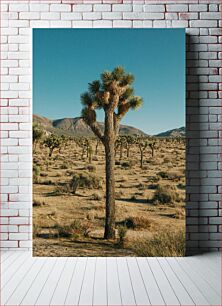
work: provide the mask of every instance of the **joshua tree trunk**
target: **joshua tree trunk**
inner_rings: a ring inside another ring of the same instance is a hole
[[[127,149],[127,158],[131,157],[130,156],[130,146],[128,144]]]
[[[105,229],[104,238],[106,239],[115,238],[115,178],[114,174],[115,158],[115,135],[113,131],[113,115],[108,113],[106,113],[105,120],[105,130],[106,140],[104,144],[105,145],[106,161],[106,212]]]
[[[142,149],[140,153],[141,153],[140,166],[142,170],[143,167],[143,152]]]
[[[123,143],[121,141],[120,148],[120,160],[122,160],[123,150]]]

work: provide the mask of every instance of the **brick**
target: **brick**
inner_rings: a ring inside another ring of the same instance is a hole
[[[52,20],[59,20],[60,18],[60,13],[58,12],[49,12],[45,13],[41,13],[41,19]],[[67,14],[69,14],[68,12]]]
[[[175,5],[173,4],[171,5],[166,5],[166,8],[167,12],[187,12],[188,10],[188,5],[182,5],[184,4],[179,5],[175,4]]]
[[[207,4],[189,4],[189,11],[193,12],[192,11],[196,12],[207,11]]]
[[[112,26],[112,21],[110,20],[94,20],[93,23],[93,28],[111,28]]]
[[[35,28],[48,28],[50,26],[50,22],[47,20],[48,21],[44,20],[46,21],[42,20],[37,20],[33,21],[30,21],[30,27]]]
[[[204,28],[217,27],[217,21],[215,20],[191,20],[190,22],[189,20],[190,26],[191,27],[196,27],[200,28],[202,27]]]
[[[113,23],[113,27],[121,28],[125,28],[132,27],[132,21],[128,20],[114,20]]]
[[[172,25],[173,27],[184,28],[188,27],[188,21],[184,20],[172,20]]]
[[[122,19],[122,13],[118,12],[104,12],[106,13],[102,13],[102,19],[108,19],[112,20],[117,19]]]
[[[9,4],[9,11],[11,12],[15,11],[16,12],[28,11],[29,9],[29,5],[24,3],[25,4],[21,3],[19,4]]]
[[[177,20],[178,18],[178,13],[165,13],[165,19],[173,20]]]
[[[206,20],[213,19],[220,20],[221,18],[221,13],[213,12],[201,12],[200,15],[200,19],[204,19]]]
[[[98,12],[96,11],[101,12],[107,12],[111,11],[111,5],[109,4],[94,4],[93,7],[93,11]]]
[[[40,13],[38,12],[22,12],[24,13],[19,13],[19,19],[39,19],[40,17]]]
[[[112,11],[117,12],[127,12],[132,11],[132,5],[130,4],[113,4],[112,7]]]
[[[49,4],[42,4],[44,3],[40,4],[36,3],[32,3],[28,6],[30,7],[30,11],[40,12],[44,12],[45,10],[45,12],[49,11]]]
[[[0,247],[3,248],[17,248],[18,246],[18,242],[16,241],[0,241]]]
[[[51,4],[50,7],[50,11],[61,12],[67,12],[71,11],[71,5],[67,4]]]
[[[144,5],[144,12],[165,12],[165,8],[164,5]]]
[[[61,13],[61,20],[81,20],[82,18],[82,14],[80,13],[72,12],[70,13]]]
[[[83,20],[79,21],[72,21],[72,27],[75,28],[92,28],[93,23],[92,22],[91,20]]]
[[[179,13],[179,19],[187,20],[192,19],[198,19],[198,13]]]
[[[28,234],[26,233],[10,233],[9,235],[9,239],[12,240],[28,240]]]
[[[133,7],[133,11],[138,12],[142,12],[143,10],[143,5],[139,4],[134,4]]]
[[[87,13],[83,13],[83,19],[94,20],[103,18],[102,17],[102,13],[100,12],[85,12]],[[108,12],[107,14],[109,14]]]
[[[50,21],[50,26],[56,28],[71,28],[72,24],[71,21],[67,21],[53,20],[54,21]]]
[[[146,12],[144,13],[128,12],[123,12],[123,19],[152,19],[150,20],[164,19],[164,14],[162,13],[150,13]]]
[[[92,4],[77,4],[73,6],[73,11],[80,12],[91,12],[92,10]]]

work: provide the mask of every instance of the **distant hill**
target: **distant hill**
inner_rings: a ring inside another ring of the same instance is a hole
[[[181,127],[179,128],[178,128],[170,130],[160,133],[154,136],[161,137],[185,137],[185,127]]]
[[[84,121],[81,117],[71,118],[67,118],[52,120],[42,116],[34,114],[33,117],[33,122],[39,124],[44,127],[47,131],[52,132],[56,134],[61,135],[63,134],[69,136],[86,136],[90,137],[94,135],[90,128]],[[120,125],[120,134],[123,135],[142,135],[146,136],[147,134],[142,131],[141,130],[131,126],[125,125]],[[99,123],[101,127],[102,130],[104,130],[104,125],[103,123]]]

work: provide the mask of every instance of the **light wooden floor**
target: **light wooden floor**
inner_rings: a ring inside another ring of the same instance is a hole
[[[0,305],[119,305],[221,305],[221,287],[220,266],[221,260],[220,253],[212,253],[198,256],[182,258],[63,258],[34,258],[27,252],[16,251],[18,252],[1,252],[1,300]]]

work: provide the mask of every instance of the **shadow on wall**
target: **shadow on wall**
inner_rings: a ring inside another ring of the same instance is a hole
[[[208,194],[204,193],[205,186],[201,186],[201,177],[203,172],[201,168],[201,152],[202,154],[201,146],[202,142],[206,141],[205,139],[201,139],[204,131],[201,131],[203,123],[200,105],[201,92],[200,89],[200,77],[198,73],[199,66],[198,51],[199,44],[195,41],[195,37],[187,34],[186,37],[186,256],[198,254],[212,250],[217,250],[210,248],[208,237],[209,235],[209,224],[206,222],[207,218],[203,218],[200,213],[202,204],[205,201],[203,205],[207,206],[208,198]]]

